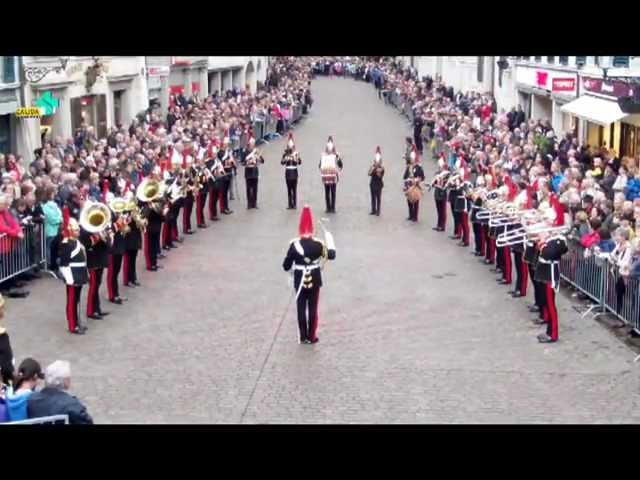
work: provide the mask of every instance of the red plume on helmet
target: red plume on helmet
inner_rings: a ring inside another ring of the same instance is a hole
[[[102,198],[103,202],[106,202],[107,198],[106,198],[109,191],[109,187],[110,185],[108,180],[104,180],[103,182],[102,191]]]
[[[71,216],[70,215],[70,210],[68,206],[64,206],[63,209],[63,228],[62,232],[64,238],[69,238],[70,234],[69,233],[69,221]]]
[[[504,183],[508,188],[509,192],[507,197],[507,201],[512,203],[515,199],[517,195],[517,188],[515,184],[513,182],[510,176],[505,176],[504,179]]]
[[[550,203],[554,210],[555,210],[556,216],[552,226],[555,227],[564,226],[565,222],[564,213],[564,209],[559,201],[558,197],[553,193],[550,197]]]
[[[533,207],[533,197],[532,199],[533,191],[533,187],[531,186],[527,186],[526,189],[527,197],[527,201],[525,207],[527,209],[532,209]]]
[[[302,210],[300,219],[299,228],[299,236],[307,238],[312,236],[314,231],[313,224],[313,220],[312,216],[311,209],[308,205],[305,205]]]
[[[380,146],[377,146],[376,149],[375,153],[381,154],[381,150]]]

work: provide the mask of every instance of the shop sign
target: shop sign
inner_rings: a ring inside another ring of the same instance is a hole
[[[548,78],[548,73],[544,71],[536,71],[536,82],[537,86],[541,88],[546,89]]]
[[[575,90],[576,82],[575,78],[563,78],[559,77],[552,80],[552,92],[564,92],[571,91]]]
[[[634,87],[624,82],[590,78],[583,78],[583,84],[584,90],[594,93],[616,98],[628,96],[633,96],[634,92]]]
[[[155,67],[149,67],[147,68],[147,72],[149,77],[164,76],[168,76],[170,71],[169,67],[165,66],[159,66]]]
[[[40,118],[42,115],[41,109],[37,107],[24,107],[22,108],[18,108],[15,113],[17,118]]]

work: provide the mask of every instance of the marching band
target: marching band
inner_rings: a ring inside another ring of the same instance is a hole
[[[158,263],[163,248],[169,250],[182,241],[178,233],[178,218],[182,212],[182,234],[192,234],[191,215],[195,205],[197,228],[207,228],[204,211],[208,199],[209,220],[218,221],[218,205],[222,214],[230,214],[229,204],[231,184],[237,163],[226,132],[221,150],[215,138],[206,145],[176,143],[169,151],[168,157],[132,190],[129,181],[104,180],[101,202],[86,200],[76,219],[70,217],[69,208],[65,208],[64,239],[60,246],[61,274],[67,286],[67,318],[69,331],[78,334],[86,333],[86,326],[80,322],[78,310],[82,285],[89,283],[86,316],[97,321],[110,313],[102,310],[99,292],[106,268],[108,300],[120,306],[127,298],[120,295],[119,275],[122,270],[122,285],[133,288],[140,286],[136,269],[137,251],[144,250],[146,270],[155,272],[162,267]],[[539,314],[538,324],[547,326],[546,332],[538,336],[539,342],[550,343],[558,340],[558,316],[554,297],[559,283],[559,260],[567,250],[565,212],[559,200],[542,181],[530,185],[526,180],[512,181],[510,176],[495,168],[471,182],[469,169],[463,159],[449,165],[439,157],[437,174],[427,185],[417,149],[413,144],[403,176],[410,221],[416,222],[424,187],[434,192],[437,223],[432,229],[442,233],[446,228],[448,202],[454,219],[454,238],[464,247],[469,246],[473,231],[474,254],[500,274],[499,285],[514,285],[509,293],[515,298],[526,297],[528,282],[533,286],[535,302],[528,310]],[[301,343],[317,342],[317,295],[321,280],[300,261],[310,259],[316,262],[336,256],[332,237],[324,244],[312,239],[312,225],[309,208],[304,208],[299,239],[291,242],[284,269],[295,267]],[[336,186],[343,163],[330,135],[318,167],[325,190],[326,212],[335,213]],[[257,208],[258,170],[264,159],[249,131],[248,149],[239,163],[244,166],[248,209]],[[298,168],[302,162],[290,133],[280,164],[284,167],[289,210],[297,208]],[[371,215],[379,216],[384,173],[381,150],[378,145],[369,169],[371,201]],[[308,308],[310,315],[302,314]]]

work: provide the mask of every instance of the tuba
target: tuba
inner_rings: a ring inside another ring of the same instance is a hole
[[[163,193],[162,184],[156,180],[150,179],[146,179],[140,183],[136,190],[136,196],[140,201],[145,203],[153,201],[160,197]]]
[[[111,212],[108,206],[102,203],[97,202],[87,201],[82,210],[79,217],[79,224],[87,232],[92,234],[101,233],[111,225]]]

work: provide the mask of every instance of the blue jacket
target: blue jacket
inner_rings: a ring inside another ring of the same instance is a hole
[[[560,183],[564,180],[564,176],[560,175],[555,175],[551,182],[552,188],[557,194],[559,191]]]
[[[614,241],[609,239],[610,240],[602,240],[599,244],[598,246],[602,252],[609,253],[615,248],[615,243]]]
[[[635,200],[636,198],[640,198],[640,180],[635,178],[630,178],[627,183],[626,194],[626,200],[631,201]]]
[[[9,394],[6,399],[8,414],[9,421],[17,421],[24,420],[28,418],[27,413],[27,405],[29,397],[34,393],[31,391],[25,391],[18,394]]]
[[[86,408],[76,397],[70,395],[64,391],[56,388],[47,387],[42,390],[31,395],[28,400],[28,418],[34,418],[58,415],[69,415],[69,424],[93,424],[93,421]]]

